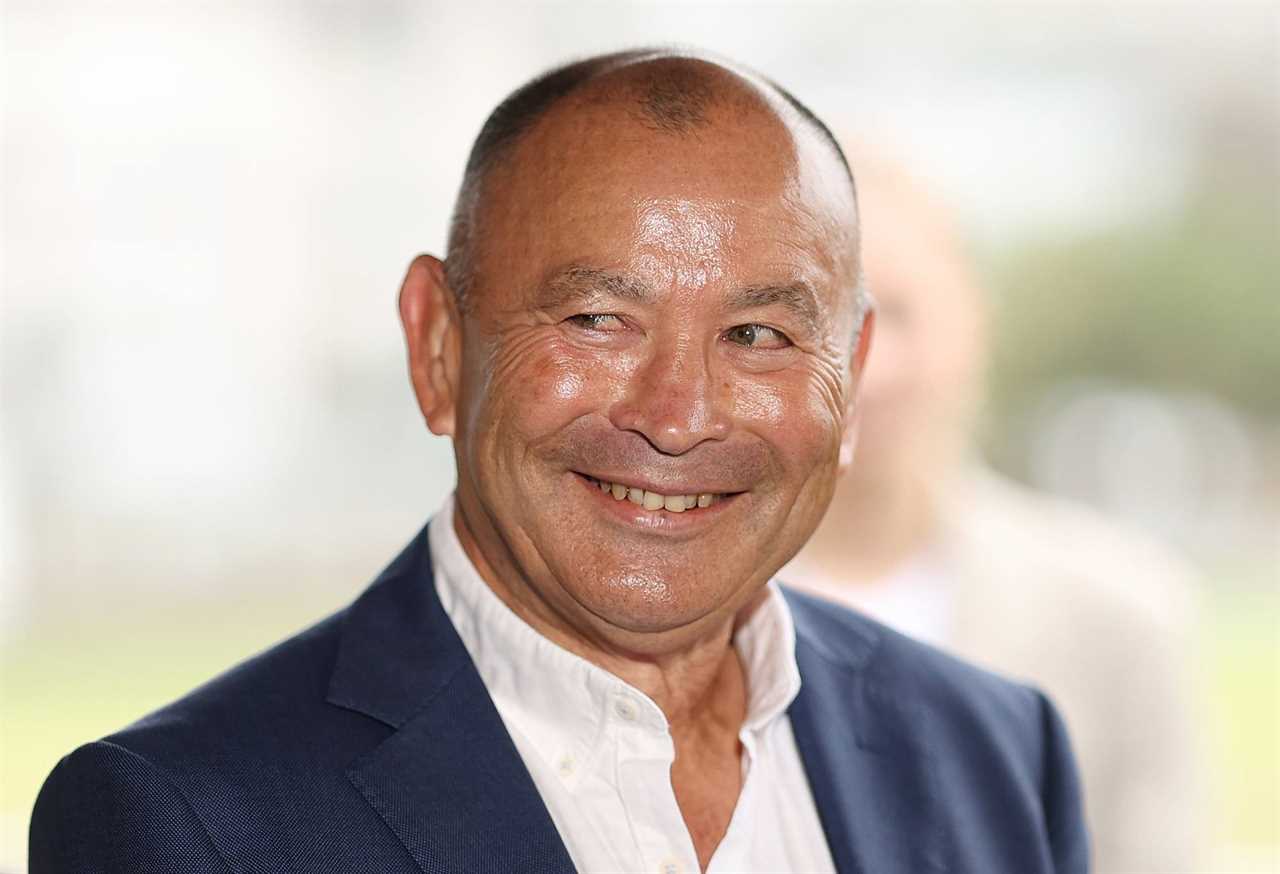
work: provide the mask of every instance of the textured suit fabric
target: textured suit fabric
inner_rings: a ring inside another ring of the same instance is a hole
[[[425,530],[353,605],[110,737],[81,747],[60,762],[39,794],[31,825],[30,872],[238,871],[571,872],[569,856],[483,684],[435,596]],[[797,654],[803,686],[789,714],[834,860],[840,871],[869,874],[1085,872],[1088,850],[1074,765],[1061,722],[1043,696],[936,652],[844,609],[788,592],[797,630]]]

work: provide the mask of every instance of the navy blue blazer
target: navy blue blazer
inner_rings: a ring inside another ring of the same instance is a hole
[[[494,705],[436,595],[425,529],[353,604],[116,734],[81,747],[59,761],[36,801],[30,832],[30,872],[571,872],[571,859]],[[793,729],[833,858],[840,871],[873,874],[1086,872],[1089,852],[1076,773],[1062,723],[1043,695],[969,666],[842,608],[789,591],[803,686],[790,711]]]

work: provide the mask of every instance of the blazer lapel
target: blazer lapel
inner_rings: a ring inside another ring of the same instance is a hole
[[[879,641],[874,625],[839,615],[838,608],[786,591],[796,623],[798,664],[803,685],[789,711],[794,735],[837,870],[843,874],[915,874],[946,869],[930,757],[913,727],[924,716],[914,711],[899,686],[880,679],[876,657]]]
[[[573,865],[540,796],[474,669],[460,670],[444,692],[347,773],[351,781],[390,826],[425,872],[573,872]]]
[[[425,529],[353,606],[348,614],[327,700],[377,719],[397,730],[350,766],[346,776],[401,841],[422,870],[431,874],[471,872],[573,872],[573,865],[550,816],[474,666],[436,596]]]

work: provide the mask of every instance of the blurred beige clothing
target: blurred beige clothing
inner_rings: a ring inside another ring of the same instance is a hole
[[[908,597],[874,595],[875,586],[846,586],[811,575],[802,555],[779,575],[785,581],[864,609],[886,624],[923,627],[911,616],[898,623],[890,613],[924,603],[946,617],[929,620],[927,636],[970,661],[1041,687],[1054,699],[1066,719],[1084,782],[1086,811],[1093,837],[1095,871],[1099,874],[1139,874],[1195,871],[1208,816],[1200,804],[1201,763],[1195,729],[1191,573],[1165,551],[1082,508],[1031,491],[976,467],[958,480],[941,512],[941,535],[922,565],[936,574],[936,598],[928,603],[928,586],[920,583],[920,565],[897,581],[910,579]],[[869,598],[858,595],[859,588],[873,590]]]

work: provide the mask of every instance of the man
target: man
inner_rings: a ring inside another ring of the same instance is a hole
[[[854,607],[896,628],[1008,675],[1027,678],[1046,689],[1062,709],[1079,758],[1099,873],[1203,871],[1197,859],[1205,814],[1199,806],[1199,757],[1193,729],[1189,572],[1163,550],[1080,508],[1003,480],[975,459],[970,440],[981,391],[988,327],[984,296],[950,215],[923,184],[890,159],[863,148],[855,150],[864,269],[877,298],[876,347],[861,384],[858,461],[840,482],[825,518],[801,552],[779,575],[788,582]]]
[[[411,264],[400,295],[413,386],[430,430],[453,438],[458,480],[454,499],[354,605],[120,733],[76,751],[55,768],[38,801],[32,827],[32,870],[653,871],[1077,872],[1087,869],[1087,849],[1072,759],[1059,718],[1041,695],[961,664],[839,608],[783,592],[768,580],[813,531],[852,452],[854,393],[873,331],[859,292],[855,195],[847,165],[827,130],[790,96],[751,73],[698,57],[629,51],[560,68],[516,92],[495,110],[477,138],[463,181],[445,263],[423,256]]]

